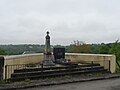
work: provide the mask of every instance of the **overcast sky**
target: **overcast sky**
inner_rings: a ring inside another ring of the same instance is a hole
[[[44,38],[46,34],[46,31],[50,31],[51,40],[51,44],[60,44],[64,45],[69,44],[75,40],[84,41],[87,43],[100,43],[105,42],[103,43],[113,42],[118,39],[120,38],[120,0],[0,0],[0,44],[44,44]]]

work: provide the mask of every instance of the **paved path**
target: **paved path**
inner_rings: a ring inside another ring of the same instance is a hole
[[[20,89],[23,90],[120,90],[120,78],[116,78],[118,79],[114,79],[102,80],[95,81],[85,82],[73,83],[67,84],[57,85],[51,86],[47,86],[34,88],[29,89],[31,88],[27,89]]]

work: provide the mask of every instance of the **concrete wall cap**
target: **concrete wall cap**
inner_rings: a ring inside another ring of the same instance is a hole
[[[89,54],[77,53],[66,53],[66,55],[76,55],[89,56],[115,56],[112,54]]]
[[[23,57],[30,56],[43,55],[43,53],[37,53],[33,54],[26,54],[16,55],[4,56],[5,60],[13,59]],[[114,56],[116,55],[108,54],[89,54],[77,53],[66,53],[66,55],[78,55],[82,56],[80,55],[85,56]]]
[[[30,56],[43,55],[43,53],[37,53],[33,54],[26,54],[16,55],[4,56],[5,60],[13,59],[23,57]]]

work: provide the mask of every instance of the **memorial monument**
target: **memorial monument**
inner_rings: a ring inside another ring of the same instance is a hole
[[[53,56],[51,52],[50,39],[49,32],[47,30],[47,34],[45,38],[45,47],[44,56],[43,65],[49,65],[47,66],[51,65],[54,65],[53,60],[54,60]]]

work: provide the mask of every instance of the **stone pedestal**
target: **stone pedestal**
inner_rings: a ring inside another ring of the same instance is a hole
[[[44,53],[44,56],[43,65],[47,66],[51,66],[56,65],[52,62],[54,61],[53,55],[50,53]]]
[[[54,65],[55,65],[53,62],[54,59],[52,53],[51,52],[50,39],[49,32],[47,32],[47,34],[45,38],[45,50],[44,54],[43,65],[49,66]]]

